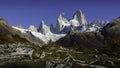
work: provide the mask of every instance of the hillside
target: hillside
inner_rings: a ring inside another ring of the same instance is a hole
[[[120,18],[118,18],[114,20],[109,23],[101,29],[100,30],[99,32],[86,32],[72,31],[67,34],[68,35],[64,37],[57,41],[56,44],[67,47],[74,47],[76,46],[80,48],[99,48],[109,46],[107,47],[112,46],[120,46],[120,36],[119,38],[120,30]]]
[[[10,26],[9,25],[3,18],[0,18],[0,44],[9,43],[18,43],[16,42],[20,43],[31,44],[42,45],[45,43],[43,41],[34,36],[29,32],[27,33],[23,33],[18,30],[13,28]]]

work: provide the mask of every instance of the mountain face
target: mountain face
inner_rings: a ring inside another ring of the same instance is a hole
[[[90,48],[95,48],[108,47],[106,46],[111,47],[120,47],[120,36],[119,38],[120,30],[120,18],[118,18],[114,20],[109,23],[105,26],[98,32],[86,32],[72,31],[67,34],[68,35],[60,39],[56,42],[56,44],[67,47],[77,47],[81,49]]]
[[[56,26],[56,32],[58,32],[62,31],[65,27],[70,26],[70,24],[67,19],[63,18],[61,14],[60,15],[58,18]]]
[[[77,10],[73,17],[73,21],[74,20],[78,21],[80,25],[86,25],[87,23],[86,19],[84,15],[81,10]]]
[[[66,36],[62,38],[57,41],[56,40],[56,44],[61,45],[59,46],[70,47],[76,48],[76,47],[81,50],[81,49],[94,48],[92,49],[96,48],[103,47],[105,46],[104,43],[104,36],[100,34],[102,33],[98,32],[84,32],[80,33],[82,32],[78,32],[74,31],[76,32],[71,32]]]
[[[118,18],[109,23],[104,27],[103,26],[103,30],[101,31],[104,36],[105,41],[106,39],[107,45],[116,46],[120,46],[120,36],[119,38],[120,30],[120,18]]]
[[[102,21],[98,19],[97,19],[92,22],[87,22],[87,21],[82,11],[80,10],[79,10],[75,12],[72,19],[68,20],[65,18],[64,18],[62,14],[59,15],[55,28],[54,26],[50,26],[50,31],[51,29],[52,33],[61,34],[67,34],[68,32],[73,30],[73,31],[88,32],[95,31],[99,31],[99,29],[106,25],[106,24],[110,22],[108,21]]]
[[[81,30],[79,31],[83,31],[87,29],[87,22],[85,17],[83,13],[79,10],[77,11],[76,11],[73,17],[73,19],[69,20],[68,20],[65,18],[60,14],[57,21],[56,28],[55,27],[56,31],[55,33],[67,33],[72,30],[78,30],[75,28],[81,27]]]
[[[51,32],[50,27],[46,25],[45,24],[43,20],[40,24],[40,25],[38,29],[38,31],[45,35],[48,34],[52,33]]]

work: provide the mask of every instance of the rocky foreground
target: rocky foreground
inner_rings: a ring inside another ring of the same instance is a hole
[[[10,67],[8,68],[27,68],[25,67],[30,68],[82,68],[80,67],[87,68],[108,68],[112,67],[111,68],[115,67],[116,68],[120,66],[119,61],[120,63],[120,58],[118,57],[112,57],[104,53],[102,53],[97,49],[95,49],[84,51],[77,50],[73,48],[65,48],[61,46],[57,46],[52,44],[46,45],[42,47],[28,45],[18,44],[6,44],[8,45],[3,44],[5,45],[0,45],[1,50],[0,53],[1,53],[0,56],[0,67],[6,68]]]

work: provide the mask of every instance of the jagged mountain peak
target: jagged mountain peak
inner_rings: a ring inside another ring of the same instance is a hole
[[[66,33],[67,30],[67,33],[70,29],[71,27],[73,30],[86,31],[88,30],[86,29],[90,29],[88,28],[90,27],[91,30],[94,31],[99,30],[99,28],[106,25],[106,21],[101,21],[103,20],[96,19],[92,22],[91,22],[90,26],[89,26],[88,26],[89,24],[86,19],[85,15],[84,14],[81,10],[78,10],[74,13],[73,18],[73,19],[68,20],[62,16],[62,14],[59,15],[55,29],[55,34],[57,32],[58,33],[62,33],[60,32],[65,33]]]
[[[63,14],[60,14],[57,20],[57,22],[64,25],[65,24],[70,24],[68,20],[61,15]]]
[[[42,19],[41,24],[44,25],[45,23],[44,19],[43,21]]]
[[[42,20],[39,27],[43,27],[46,26],[45,22],[43,21],[45,20]]]
[[[46,25],[44,20],[42,20],[40,24],[40,27],[44,28],[45,27],[50,27]]]
[[[48,34],[52,33],[51,32],[50,27],[46,25],[44,21],[41,21],[40,25],[38,29],[38,32],[40,32],[45,35]]]
[[[81,24],[87,24],[86,18],[85,17],[81,10],[77,10],[74,14],[73,19],[76,20]]]
[[[107,21],[103,21],[98,19],[96,19],[90,23],[88,23],[85,16],[83,12],[79,9],[80,10],[78,10],[74,13],[73,18],[68,20],[64,17],[63,18],[63,14],[59,14],[56,25],[54,28],[53,25],[47,26],[44,21],[42,21],[38,29],[38,32],[41,32],[43,34],[49,33],[50,32],[51,33],[62,34],[66,33],[65,34],[71,30],[75,30],[76,31],[77,30],[81,32],[88,31],[99,31],[100,28],[106,25],[106,23],[109,23]]]
[[[78,10],[74,13],[73,18],[74,19],[78,20],[77,19],[77,17],[82,16],[80,15],[84,15],[83,14],[81,10]]]
[[[62,13],[61,15],[60,13],[58,18],[63,18]]]
[[[79,8],[76,12],[77,13],[82,14],[82,12]]]
[[[56,29],[57,32],[62,31],[66,26],[70,26],[71,25],[67,19],[62,16],[62,14],[60,14],[57,20]]]

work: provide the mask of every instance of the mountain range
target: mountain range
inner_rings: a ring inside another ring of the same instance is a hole
[[[98,31],[108,23],[110,22],[108,21],[102,21],[98,19],[97,19],[92,22],[87,22],[87,21],[82,11],[81,10],[77,10],[74,14],[72,19],[68,20],[65,18],[64,18],[62,14],[59,15],[57,21],[56,26],[52,26],[54,25],[52,24],[49,26],[46,25],[44,21],[41,22],[38,28],[37,29],[34,25],[30,25],[30,27],[28,29],[20,28],[16,26],[12,26],[12,28],[16,29],[23,33],[29,33],[34,36],[38,38],[44,42],[44,43],[48,43],[50,40],[54,42],[55,41],[59,39],[64,36],[71,31],[75,31],[86,32],[91,32],[96,31],[94,32]]]
[[[120,17],[117,18],[112,21],[104,21],[97,19],[93,20],[95,21],[89,22],[87,21],[85,16],[81,10],[77,10],[74,14],[72,19],[66,20],[68,19],[64,18],[62,14],[59,15],[55,26],[52,24],[49,26],[46,25],[44,21],[41,22],[38,28],[33,25],[32,25],[27,29],[25,29],[21,26],[10,26],[6,20],[1,17],[0,18],[0,67],[5,68],[54,68],[103,68],[119,68],[120,66],[120,36],[119,38],[120,32]]]

